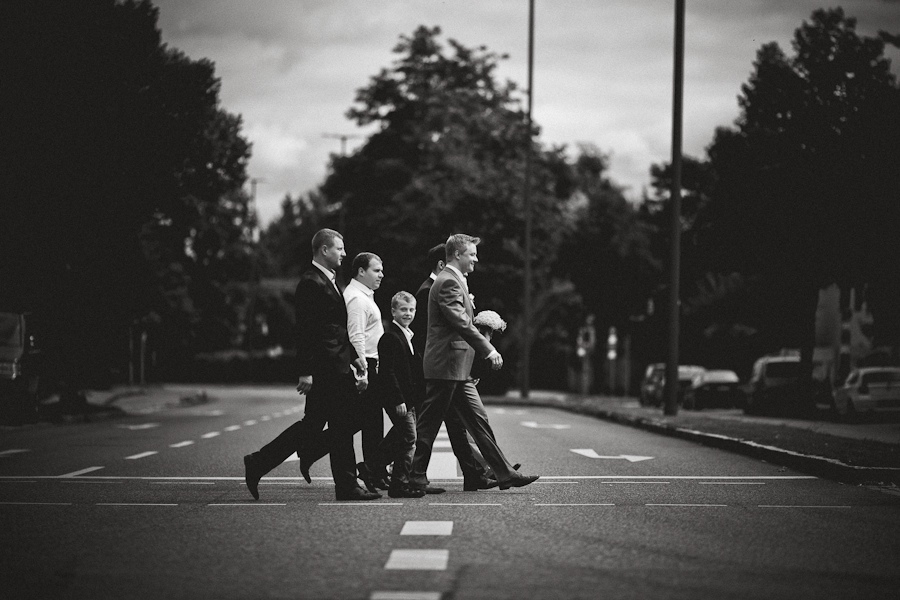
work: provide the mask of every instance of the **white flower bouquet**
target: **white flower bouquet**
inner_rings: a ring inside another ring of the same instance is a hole
[[[501,318],[499,314],[491,310],[483,310],[476,315],[473,322],[476,327],[479,326],[489,327],[493,332],[502,332],[507,328],[507,323]]]

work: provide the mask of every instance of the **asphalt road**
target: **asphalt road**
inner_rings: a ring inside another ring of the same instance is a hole
[[[436,457],[429,475],[449,492],[424,498],[356,503],[335,503],[327,459],[314,466],[312,486],[300,479],[296,461],[285,463],[262,481],[260,502],[253,501],[243,484],[242,455],[259,448],[302,414],[302,399],[288,388],[209,388],[210,402],[193,406],[177,403],[178,388],[134,401],[124,418],[0,429],[0,598],[200,598],[419,599],[578,598],[896,598],[900,583],[900,497],[811,477],[763,462],[685,441],[554,409],[489,407],[490,419],[502,448],[524,473],[542,475],[539,481],[521,490],[466,492],[447,455]],[[439,442],[438,455],[450,451]]]

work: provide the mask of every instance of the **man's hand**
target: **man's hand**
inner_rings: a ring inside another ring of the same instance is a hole
[[[493,370],[497,370],[501,369],[503,365],[503,361],[502,357],[498,351],[494,350],[492,353],[487,356],[487,359],[491,361],[491,365]]]
[[[367,369],[367,364],[365,358],[357,358],[352,361],[351,365],[357,373],[366,373]]]
[[[401,418],[406,416],[408,411],[405,403],[401,403],[395,407],[395,413],[398,417],[402,417]]]
[[[310,374],[305,376],[300,376],[298,384],[296,388],[299,394],[303,395],[309,392],[312,386],[313,378]]]

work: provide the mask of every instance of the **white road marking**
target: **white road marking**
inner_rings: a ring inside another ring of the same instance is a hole
[[[271,417],[267,415],[265,415],[260,418],[261,421],[267,421],[271,420]]]
[[[765,482],[747,482],[713,481],[701,481],[697,484],[706,485],[765,485]]]
[[[607,503],[538,503],[533,506],[615,506],[615,504]]]
[[[244,425],[247,426],[251,426],[257,424],[257,421],[252,419],[244,422]]]
[[[200,482],[186,481],[151,481],[150,484],[163,485],[215,485],[215,482],[208,482],[204,481]]]
[[[205,439],[209,439],[220,435],[220,432],[216,431],[212,431],[214,432],[209,432],[202,435],[201,434],[201,438]]]
[[[169,444],[171,448],[179,448],[188,446],[193,444],[195,443],[191,440],[187,440],[173,444]]]
[[[638,462],[653,459],[654,457],[647,456],[629,455],[604,456],[597,454],[595,450],[591,449],[571,449],[571,452],[590,458],[599,459],[623,459],[633,463],[634,462]]]
[[[846,505],[758,505],[759,508],[829,508],[848,509],[853,507]]]
[[[237,506],[286,506],[286,503],[270,503],[249,502],[245,503],[211,503],[206,506],[212,507]]]
[[[381,502],[361,501],[353,501],[349,502],[340,502],[318,503],[319,506],[402,506],[404,503]]]
[[[578,484],[581,482],[571,481],[536,481],[535,484],[550,485],[573,484]]]
[[[568,424],[539,424],[534,421],[522,421],[520,424],[523,426],[530,428],[534,428],[553,429],[557,430],[568,429],[572,426]]]
[[[453,521],[406,521],[399,535],[411,535],[415,536],[426,535],[447,536],[452,535]]]
[[[134,431],[139,430],[143,430],[155,428],[160,426],[160,424],[151,422],[152,423],[147,423],[132,425],[117,425],[117,427]]]
[[[429,506],[502,506],[502,503],[439,503],[429,503]]]
[[[615,481],[613,482],[608,482],[607,485],[626,484],[668,484],[671,482],[665,481]]]
[[[235,431],[241,429],[241,425],[232,425],[227,427],[226,428],[225,426],[224,431],[229,432]]]
[[[440,448],[445,449],[452,448],[452,443],[448,440],[441,440],[439,439],[434,441],[433,448]]]
[[[296,453],[289,455],[289,457],[283,462],[288,462],[299,461],[299,458]]]
[[[0,505],[36,505],[59,506],[71,506],[71,503],[55,502],[0,502]]]
[[[455,479],[457,476],[457,460],[455,456],[452,452],[433,452],[426,472],[426,475],[429,480],[448,479]]]
[[[95,506],[178,506],[178,504],[164,503],[96,503]]]
[[[29,449],[7,449],[9,450],[0,451],[0,457],[4,457],[9,456],[16,454],[29,452]]]
[[[692,504],[670,503],[649,503],[644,506],[663,507],[725,507],[728,505],[722,504]]]
[[[449,559],[449,550],[443,549],[431,549],[427,550],[421,549],[396,549],[391,551],[389,558],[384,568],[387,570],[446,570]]]
[[[81,475],[99,470],[105,468],[101,466],[96,466],[94,467],[90,467],[73,472],[58,476],[64,478],[72,477],[76,477]]]
[[[369,600],[441,600],[441,592],[411,591],[373,591]]]
[[[158,454],[158,451],[146,451],[144,452],[125,457],[126,460],[134,460],[143,458]]]

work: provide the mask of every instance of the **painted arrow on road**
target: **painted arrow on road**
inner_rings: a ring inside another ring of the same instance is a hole
[[[602,459],[623,459],[632,462],[636,462],[653,459],[655,457],[631,455],[603,456],[599,455],[592,449],[571,449],[572,452],[589,458]]]
[[[560,429],[567,429],[571,427],[571,425],[565,424],[539,424],[534,421],[524,421],[520,423],[523,426],[531,428],[537,428]]]

